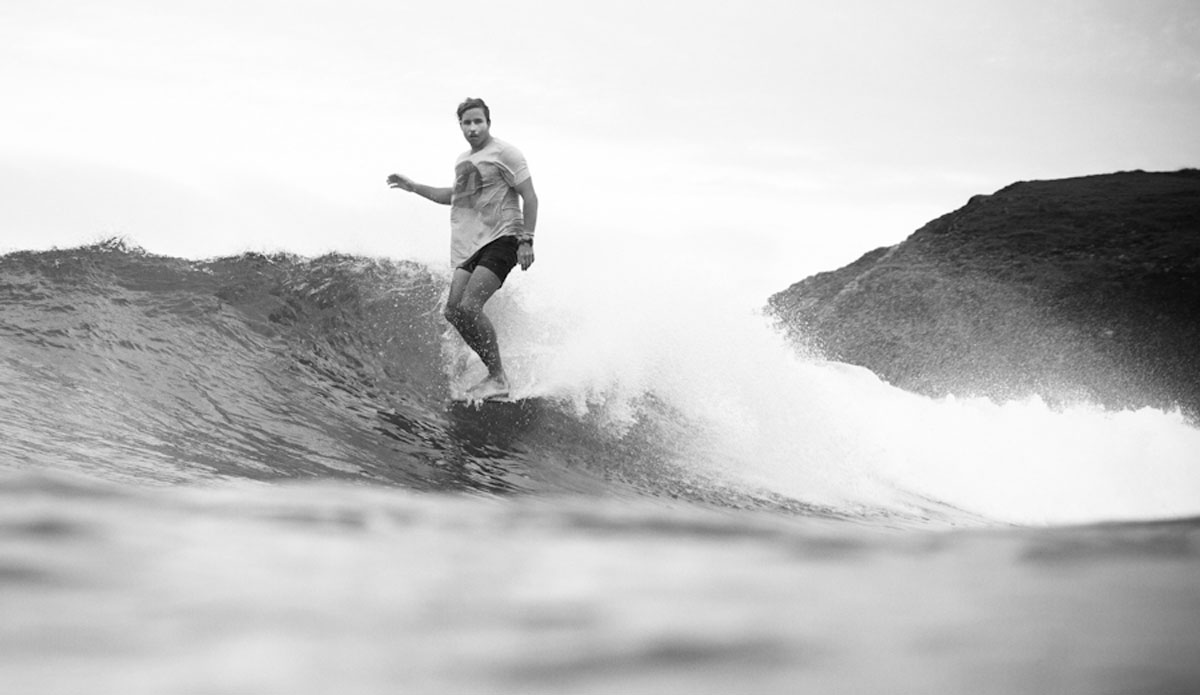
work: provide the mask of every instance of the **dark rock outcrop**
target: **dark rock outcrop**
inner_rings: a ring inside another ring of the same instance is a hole
[[[864,366],[899,387],[932,395],[982,395],[1003,400],[1037,394],[1052,402],[1088,401],[1115,408],[1179,406],[1194,419],[1200,412],[1200,170],[1170,173],[1128,172],[1059,180],[1015,183],[991,195],[973,196],[966,206],[931,222],[894,247],[877,249],[842,269],[810,277],[771,297],[770,308],[797,342],[819,349],[830,358]]]

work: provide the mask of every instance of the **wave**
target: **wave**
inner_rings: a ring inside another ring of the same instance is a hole
[[[1200,433],[1177,414],[1149,410],[1113,413],[1085,406],[1054,410],[1037,401],[1001,405],[983,401],[932,400],[892,388],[864,370],[797,354],[762,317],[723,302],[719,287],[656,287],[532,273],[503,291],[489,304],[519,401],[471,406],[449,401],[481,368],[440,317],[447,276],[418,263],[339,255],[308,259],[286,254],[252,254],[202,261],[160,257],[114,241],[77,249],[13,253],[0,258],[0,465],[19,470],[67,471],[143,484],[171,484],[232,478],[262,480],[321,478],[493,495],[573,494],[642,497],[886,523],[1046,523],[1183,516],[1200,514]]]

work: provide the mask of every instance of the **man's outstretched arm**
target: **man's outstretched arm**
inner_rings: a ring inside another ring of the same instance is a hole
[[[397,174],[393,174],[388,177],[387,181],[390,187],[412,192],[436,203],[447,205],[451,204],[452,188],[447,187],[439,188],[416,183],[407,177]]]

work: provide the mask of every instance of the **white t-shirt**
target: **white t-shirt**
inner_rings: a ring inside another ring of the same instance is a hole
[[[469,151],[459,156],[455,165],[455,180],[451,200],[451,263],[456,267],[467,260],[482,247],[503,236],[532,237],[524,231],[524,222],[516,186],[531,177],[524,157],[515,147],[493,137],[487,145],[477,152]]]

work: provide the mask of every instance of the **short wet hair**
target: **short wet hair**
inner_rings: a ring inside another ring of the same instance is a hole
[[[457,108],[457,114],[459,121],[467,110],[474,108],[481,108],[485,114],[485,119],[490,125],[490,109],[482,98],[466,98]]]

